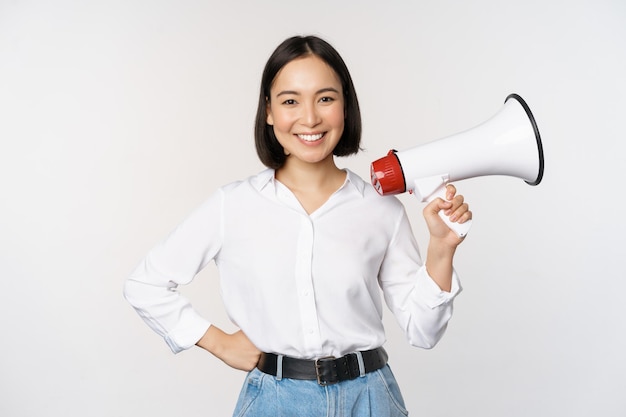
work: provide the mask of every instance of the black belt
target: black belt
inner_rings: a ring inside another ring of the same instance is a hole
[[[360,376],[359,361],[356,353],[351,353],[340,358],[328,357],[312,360],[300,359],[283,356],[282,363],[282,377],[286,378],[304,380],[317,380],[320,385],[324,386],[334,384],[342,381],[354,379]],[[381,347],[376,349],[360,352],[362,356],[365,374],[379,369],[385,366],[387,362],[388,356],[385,350]],[[277,376],[278,366],[278,355],[270,353],[262,353],[257,368],[264,373]]]

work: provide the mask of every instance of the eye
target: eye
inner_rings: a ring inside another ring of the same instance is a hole
[[[295,105],[296,103],[297,102],[293,99],[288,99],[284,101],[281,103],[284,105]]]
[[[334,101],[335,100],[334,98],[329,96],[325,96],[325,97],[320,98],[320,102],[325,103],[329,103]]]

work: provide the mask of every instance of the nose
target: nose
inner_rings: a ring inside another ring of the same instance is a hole
[[[314,102],[303,107],[303,113],[301,117],[302,123],[306,126],[311,127],[315,126],[321,122],[321,118],[318,110]]]

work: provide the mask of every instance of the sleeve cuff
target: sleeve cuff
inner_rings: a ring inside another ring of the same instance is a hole
[[[203,337],[207,330],[211,326],[211,322],[198,315],[195,311],[190,309],[182,312],[180,324],[174,329],[167,334],[164,338],[173,353],[178,353],[192,347]]]
[[[417,292],[424,302],[429,308],[433,309],[445,304],[449,304],[462,290],[458,276],[455,270],[453,272],[451,289],[450,293],[441,289],[428,273],[425,266],[422,266],[417,275],[417,281],[416,285],[419,290]]]

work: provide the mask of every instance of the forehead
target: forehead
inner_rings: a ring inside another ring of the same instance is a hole
[[[271,88],[272,94],[285,90],[301,92],[312,91],[316,91],[323,88],[331,87],[341,91],[341,82],[336,72],[323,60],[315,55],[308,55],[289,62],[278,72],[272,84]]]

